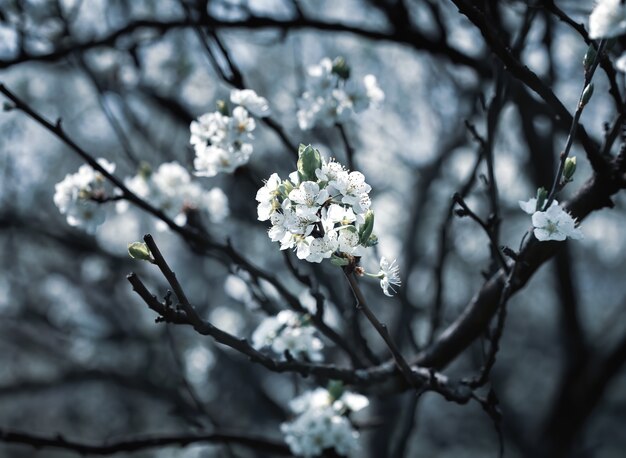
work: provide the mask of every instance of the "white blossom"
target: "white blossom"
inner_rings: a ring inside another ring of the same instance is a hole
[[[602,39],[615,37],[626,33],[626,4],[621,0],[599,0],[591,13],[589,20],[589,37],[592,39]]]
[[[329,126],[349,120],[353,114],[362,112],[372,105],[379,105],[384,99],[384,93],[378,85],[375,75],[367,75],[361,80],[339,75],[335,72],[332,61],[328,58],[324,58],[319,64],[311,66],[307,69],[306,84],[306,89],[298,101],[297,121],[301,130],[308,130],[319,124],[325,126]]]
[[[307,317],[289,310],[283,310],[275,316],[265,318],[259,325],[252,335],[252,345],[258,349],[269,347],[274,352],[284,357],[286,350],[295,358],[305,357],[309,361],[319,362],[323,359],[321,352],[323,348],[323,342],[317,337],[315,328],[308,323]]]
[[[344,390],[336,399],[327,389],[321,388],[306,392],[291,401],[289,405],[291,409],[296,415],[294,419],[281,425],[281,430],[285,436],[285,440],[294,455],[308,457],[320,456],[325,450],[334,449],[337,454],[344,456],[356,456],[360,450],[359,441],[359,434],[354,428],[347,415],[362,409],[369,405],[368,399],[364,396]]]
[[[257,202],[259,202],[257,209],[259,221],[268,221],[276,209],[275,207],[278,202],[276,198],[278,194],[278,188],[282,181],[277,173],[273,173],[266,182],[264,186],[257,191],[256,198]]]
[[[252,90],[235,90],[230,93],[230,100],[235,105],[230,113],[225,113],[218,111],[204,114],[190,123],[190,143],[194,148],[195,154],[194,163],[195,175],[200,176],[211,177],[221,173],[231,173],[236,169],[248,162],[253,151],[252,139],[256,124],[254,116],[261,117],[269,116],[270,112],[269,104],[265,98],[259,96]]]
[[[89,165],[84,164],[80,167],[76,173],[67,175],[63,180],[55,185],[55,192],[53,200],[61,213],[65,215],[69,225],[82,228],[87,232],[93,234],[99,226],[106,220],[106,209],[100,200],[109,197],[104,176]],[[96,161],[108,172],[113,173],[116,165],[101,158]]]
[[[257,95],[255,91],[248,89],[241,90],[233,89],[230,94],[230,99],[232,103],[242,106],[250,112],[254,116],[261,118],[269,116],[271,112],[268,101],[263,97]]]
[[[198,211],[206,214],[212,223],[218,223],[222,221],[229,215],[228,198],[221,189],[217,188],[206,190],[198,183],[194,181],[188,171],[177,162],[163,163],[154,172],[144,169],[135,176],[125,179],[125,185],[132,191],[162,211],[179,225],[186,224],[188,211]],[[118,211],[125,211],[127,206],[118,204]],[[158,229],[164,229],[168,226],[159,224]]]
[[[581,239],[583,236],[582,232],[576,227],[576,222],[573,217],[561,207],[554,203],[545,211],[537,211],[532,216],[532,223],[534,227],[534,234],[538,241],[563,241],[567,238],[577,239]]]
[[[388,291],[390,290],[395,293],[396,292],[391,285],[401,286],[401,281],[399,275],[399,266],[396,265],[396,261],[395,259],[390,263],[385,257],[381,257],[380,264],[380,270],[377,275],[380,280],[380,285],[382,289],[384,294],[390,297],[393,295]]]
[[[335,161],[321,158],[320,166],[310,171],[306,178],[314,177],[314,181],[310,179],[300,182],[297,171],[289,175],[289,180],[282,180],[274,172],[256,194],[258,219],[262,221],[270,220],[271,226],[267,234],[271,240],[280,243],[280,250],[295,249],[297,257],[315,263],[319,263],[336,255],[340,257],[361,257],[374,238],[370,239],[371,226],[363,240],[361,236],[366,214],[371,205],[369,194],[371,187],[360,172],[351,172]]]

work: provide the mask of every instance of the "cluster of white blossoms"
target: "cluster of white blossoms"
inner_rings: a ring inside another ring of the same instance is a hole
[[[204,114],[190,124],[190,130],[191,134],[190,141],[195,151],[195,157],[194,161],[195,175],[211,177],[221,172],[230,173],[239,167],[247,163],[253,151],[251,142],[256,125],[254,117],[262,118],[270,115],[270,108],[266,99],[259,96],[252,90],[241,90],[233,89],[230,94],[231,110],[224,101],[218,102],[218,111]]]
[[[258,204],[258,220],[263,221],[270,221],[272,225],[268,233],[271,240],[280,243],[280,250],[295,249],[298,258],[317,263],[329,258],[333,264],[340,266],[348,265],[356,257],[361,257],[365,248],[376,244],[377,239],[373,234],[374,215],[370,208],[371,202],[368,194],[371,189],[362,173],[347,170],[340,164],[332,160],[327,161],[322,158],[319,151],[309,146],[300,145],[297,171],[290,174],[289,179],[283,180],[276,173],[272,174],[263,187],[258,190],[256,197]]]
[[[199,183],[192,181],[191,176],[185,168],[176,162],[162,163],[154,172],[144,164],[136,175],[125,179],[124,183],[131,191],[163,212],[177,224],[183,226],[187,221],[187,214],[191,211],[205,212],[213,223],[222,222],[229,214],[228,198],[220,188],[205,190]],[[128,202],[119,202],[117,208],[120,213],[128,208]],[[161,230],[168,227],[160,220],[157,224],[157,228]]]
[[[599,39],[612,38],[626,33],[626,3],[622,0],[599,0],[591,13],[589,20],[589,37],[592,39]]]
[[[332,449],[341,456],[355,456],[359,451],[359,434],[354,428],[349,418],[350,413],[361,410],[369,405],[368,399],[364,396],[344,390],[340,384],[332,384],[328,389],[320,388],[306,392],[290,402],[290,409],[297,415],[294,419],[281,425],[281,429],[292,453],[297,456],[312,457],[319,456],[324,452]]]
[[[274,352],[284,357],[287,351],[295,358],[304,358],[309,361],[316,362],[322,361],[323,342],[316,336],[316,330],[310,323],[310,317],[288,310],[283,310],[275,316],[268,317],[263,320],[252,335],[252,346],[257,349],[268,347]]]
[[[376,77],[372,75],[366,75],[361,81],[350,78],[350,69],[343,58],[339,57],[332,61],[328,58],[323,58],[318,65],[310,66],[307,70],[306,89],[298,102],[297,116],[299,127],[304,131],[312,128],[319,123],[325,126],[329,126],[347,121],[355,113],[363,112],[371,105],[379,105],[384,99],[384,93],[378,85]]]
[[[85,164],[80,167],[76,173],[69,174],[60,182],[55,185],[54,203],[65,216],[69,225],[82,228],[89,233],[95,233],[97,227],[103,223],[106,217],[106,208],[100,204],[111,196],[106,185],[106,179],[102,174],[90,166]],[[111,174],[115,169],[115,165],[100,157],[96,162]]]
[[[569,238],[577,240],[583,238],[582,232],[577,228],[575,219],[561,207],[557,201],[553,200],[549,208],[542,211],[543,204],[542,199],[532,198],[526,202],[520,201],[519,204],[523,211],[532,216],[533,232],[538,241],[563,241]]]

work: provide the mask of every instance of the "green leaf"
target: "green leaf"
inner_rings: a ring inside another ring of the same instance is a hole
[[[374,213],[372,210],[368,210],[366,214],[364,223],[361,226],[359,232],[359,240],[360,244],[365,246],[369,239],[372,234],[374,225]]]
[[[315,174],[316,169],[321,168],[322,164],[321,156],[318,150],[314,149],[310,144],[306,146],[301,144],[299,148],[299,158],[297,164],[298,175],[299,175],[301,181],[317,181],[317,178]]]
[[[348,265],[349,261],[345,258],[334,255],[332,255],[330,260],[331,264],[332,264],[338,267],[342,267]]]

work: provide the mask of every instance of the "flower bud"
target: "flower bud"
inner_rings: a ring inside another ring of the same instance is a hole
[[[583,65],[585,72],[588,72],[591,68],[596,57],[597,53],[596,48],[592,45],[590,45],[587,50],[584,56],[583,61]]]
[[[221,113],[221,114],[225,116],[229,116],[229,114],[228,107],[226,101],[222,100],[218,100],[216,103],[217,111]]]
[[[583,107],[588,103],[593,94],[594,87],[593,83],[590,83],[590,84],[586,86],[583,92],[580,104],[582,108]]]
[[[128,252],[131,257],[135,259],[143,260],[151,262],[155,262],[148,247],[145,243],[141,242],[134,242],[129,244],[128,245]]]
[[[563,176],[564,178],[567,182],[572,181],[574,174],[576,170],[576,158],[575,156],[573,157],[568,157],[565,162],[563,172]]]
[[[328,384],[327,390],[332,399],[333,402],[341,397],[344,391],[344,387],[342,382],[340,381],[335,380],[331,380]]]
[[[543,209],[544,204],[547,198],[548,194],[547,190],[542,187],[537,190],[536,205],[536,211],[542,211]]]
[[[344,80],[349,78],[350,74],[350,68],[347,63],[344,57],[339,56],[334,59],[332,65],[332,73],[337,75]]]
[[[300,181],[316,181],[316,176],[315,171],[322,166],[321,156],[318,150],[309,145],[306,146],[301,144],[299,147],[299,158],[297,162],[298,176],[299,174]]]

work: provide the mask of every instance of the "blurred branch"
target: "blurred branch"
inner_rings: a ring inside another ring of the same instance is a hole
[[[72,451],[79,454],[100,455],[111,455],[122,452],[135,452],[148,449],[171,446],[185,447],[192,444],[203,443],[228,443],[243,446],[268,453],[283,455],[291,455],[289,447],[281,442],[251,435],[221,432],[197,434],[163,435],[158,436],[134,438],[94,445],[65,439],[61,434],[51,437],[42,436],[30,433],[8,430],[0,430],[0,442],[26,445],[36,448],[57,448]]]
[[[388,33],[353,25],[330,21],[322,21],[317,19],[299,17],[288,20],[281,20],[268,17],[252,16],[246,19],[234,21],[224,21],[210,16],[205,22],[188,19],[181,19],[169,21],[161,21],[149,19],[136,19],[121,28],[111,32],[103,37],[87,41],[70,43],[62,46],[48,53],[36,54],[21,53],[16,58],[0,60],[0,69],[7,68],[20,63],[32,61],[55,61],[75,51],[82,51],[98,47],[109,46],[115,46],[119,39],[131,35],[138,30],[151,30],[162,34],[168,30],[196,26],[206,26],[213,30],[228,29],[246,29],[250,30],[271,29],[282,31],[309,29],[327,32],[337,32],[348,33],[375,40],[390,41],[405,44],[417,50],[421,50],[446,57],[452,62],[460,65],[469,66],[484,76],[488,75],[489,71],[480,60],[470,57],[446,44],[444,40],[432,40],[416,29],[397,31]]]
[[[538,76],[516,59],[509,48],[501,42],[497,33],[486,18],[484,13],[475,5],[465,0],[452,0],[463,14],[479,29],[490,49],[503,63],[508,73],[525,84],[544,100],[558,116],[559,121],[570,126],[574,124],[578,127],[574,132],[582,144],[593,169],[598,173],[606,173],[610,166],[600,153],[597,145],[587,134],[583,126],[578,124],[578,119],[572,116],[552,90],[544,84]]]

